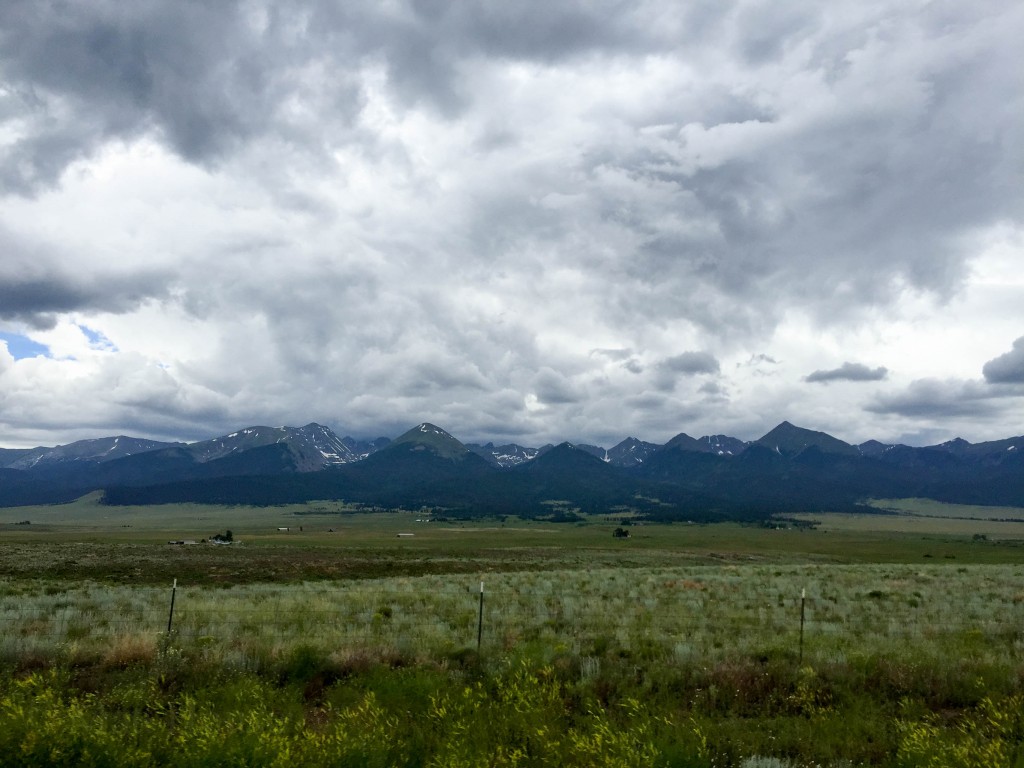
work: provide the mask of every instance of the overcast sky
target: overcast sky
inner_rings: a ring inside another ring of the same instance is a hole
[[[551,2],[120,0],[8,0],[0,5],[0,446],[26,447],[115,434],[193,441],[252,425],[322,423],[356,437],[394,436],[421,421],[433,421],[463,440],[539,444],[566,439],[610,446],[628,435],[660,443],[680,432],[757,438],[783,419],[845,439],[931,444],[959,435],[973,442],[1024,434],[1024,3],[942,0]]]

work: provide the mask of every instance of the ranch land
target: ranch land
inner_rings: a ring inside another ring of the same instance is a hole
[[[70,504],[0,510],[0,765],[493,766],[1024,766],[1024,509],[961,507],[920,500],[879,500],[874,514],[782,515],[762,525],[649,524],[612,515],[559,523],[508,518],[449,522],[440,511],[367,511],[332,502],[265,508],[195,506],[107,507],[94,495]]]

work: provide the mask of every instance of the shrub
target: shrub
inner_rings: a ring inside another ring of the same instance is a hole
[[[977,710],[964,716],[955,728],[942,727],[934,716],[919,720],[903,720],[899,722],[900,743],[897,755],[897,764],[906,768],[1007,768],[1024,765],[1024,715],[1021,696],[1016,696],[997,703],[988,697],[983,700]]]

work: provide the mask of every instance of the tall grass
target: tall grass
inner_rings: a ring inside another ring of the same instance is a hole
[[[620,569],[487,574],[485,586],[483,651],[508,651],[526,645],[596,656],[611,650],[642,659],[714,660],[736,655],[793,655],[799,646],[800,591],[807,590],[804,655],[809,664],[835,663],[870,654],[953,655],[956,659],[977,661],[1018,660],[1024,647],[1024,589],[1020,566],[748,566]],[[285,585],[253,584],[222,589],[178,587],[174,612],[174,644],[201,652],[209,661],[278,656],[299,641],[332,651],[383,649],[429,657],[476,645],[478,613],[478,580],[464,577],[425,576]],[[72,582],[65,585],[0,580],[0,658],[16,659],[27,654],[110,654],[113,641],[137,654],[166,640],[171,590]]]
[[[1024,681],[1024,569],[1018,566],[698,566],[486,574],[482,653],[476,654],[479,578],[432,576],[218,588],[178,586],[172,634],[166,632],[171,589],[9,579],[0,583],[0,765],[494,765],[893,766],[1021,764]],[[798,657],[801,589],[807,593],[803,660]]]

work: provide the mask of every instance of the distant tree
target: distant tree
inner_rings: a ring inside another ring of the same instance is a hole
[[[613,532],[613,537],[618,538],[630,538],[630,532],[621,527],[617,527]]]

